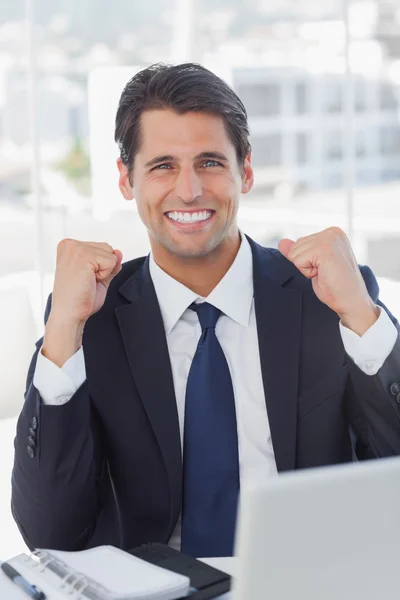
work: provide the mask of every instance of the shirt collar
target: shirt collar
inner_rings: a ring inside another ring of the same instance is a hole
[[[241,233],[241,244],[238,252],[229,270],[207,298],[206,301],[218,308],[226,315],[244,327],[248,327],[253,297],[253,261],[251,248],[246,236]],[[204,300],[194,292],[170,276],[157,265],[151,252],[149,267],[152,280],[154,285],[162,316],[166,333],[170,333],[185,311],[194,302],[199,299]]]

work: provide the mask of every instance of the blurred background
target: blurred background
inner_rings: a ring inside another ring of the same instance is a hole
[[[140,224],[134,203],[127,203],[119,195],[115,162],[119,152],[113,142],[113,124],[118,98],[125,84],[137,70],[154,62],[199,61],[229,82],[244,101],[249,115],[256,180],[255,190],[241,200],[240,223],[243,230],[265,245],[275,246],[282,236],[297,238],[335,224],[344,228],[350,237],[359,262],[371,265],[381,285],[381,297],[398,317],[400,311],[400,0],[269,0],[180,0],[149,0],[145,2],[121,0],[2,0],[0,7],[0,334],[0,558],[24,549],[9,511],[10,478],[16,417],[22,405],[26,374],[35,341],[43,332],[43,305],[52,285],[57,243],[64,237],[108,242],[122,250],[126,261],[149,251],[145,228]]]

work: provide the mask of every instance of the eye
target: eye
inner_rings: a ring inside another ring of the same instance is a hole
[[[224,166],[220,163],[214,160],[210,159],[207,159],[203,164],[203,166],[210,167],[210,166],[213,167],[220,166],[220,167]]]
[[[152,171],[157,170],[161,170],[168,169],[172,168],[171,165],[167,164],[168,163],[164,163],[159,165],[158,165],[153,168]]]

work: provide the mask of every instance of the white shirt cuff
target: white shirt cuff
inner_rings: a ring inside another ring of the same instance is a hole
[[[40,395],[45,405],[62,405],[69,401],[70,399],[84,382],[86,378],[86,372],[83,351],[82,347],[60,368],[42,354],[41,348],[38,354],[33,383]]]
[[[380,310],[380,314],[376,322],[367,330],[363,336],[359,336],[340,322],[339,326],[345,350],[357,366],[367,375],[376,375],[392,351],[396,342],[398,336],[398,332],[385,310],[378,306]]]

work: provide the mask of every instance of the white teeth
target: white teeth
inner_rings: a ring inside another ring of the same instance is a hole
[[[167,213],[167,216],[171,219],[175,221],[185,223],[192,222],[197,222],[207,220],[212,216],[212,212],[208,211],[202,211],[195,213],[182,213],[176,211]]]

